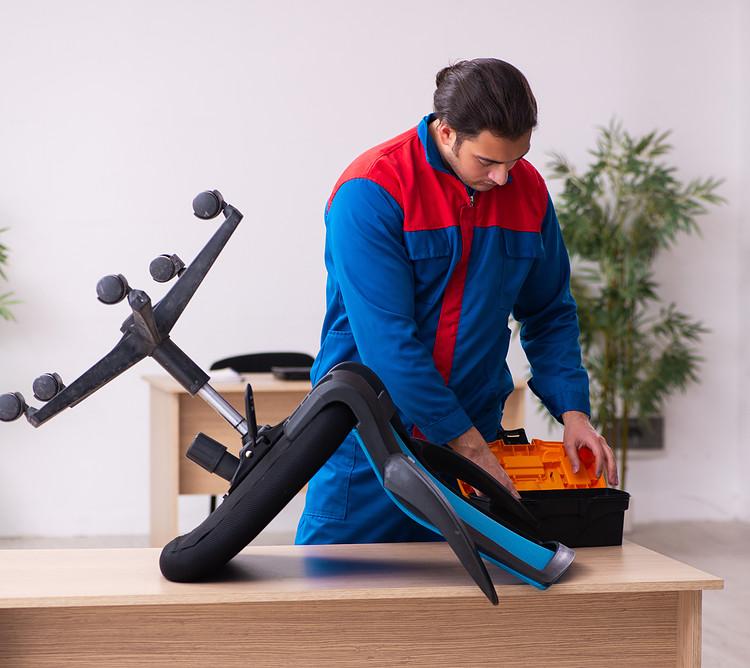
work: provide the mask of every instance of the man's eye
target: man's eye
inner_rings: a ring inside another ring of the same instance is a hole
[[[479,164],[484,167],[488,167],[492,165],[492,163],[479,159]]]

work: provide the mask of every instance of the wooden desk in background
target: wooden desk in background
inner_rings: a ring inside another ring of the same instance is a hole
[[[221,578],[195,585],[167,582],[158,571],[159,549],[75,550],[0,550],[0,666],[81,666],[362,666],[562,666],[698,667],[701,659],[702,590],[723,588],[723,580],[626,541],[621,547],[579,548],[574,562],[558,583],[543,592],[520,582],[495,566],[487,565],[499,595],[499,606],[490,605],[445,543],[249,547],[233,560]]]
[[[201,398],[192,396],[170,376],[160,375],[144,377],[150,385],[150,487],[151,521],[150,544],[155,547],[163,546],[178,534],[178,495],[183,494],[196,494],[222,496],[228,490],[228,483],[217,476],[207,472],[184,456],[197,433],[202,432],[220,442],[236,455],[240,451],[240,435]],[[247,382],[252,385],[258,424],[275,424],[289,416],[311,389],[310,381],[279,381],[269,374],[249,374],[245,381],[211,382],[211,386],[244,416],[244,395]]]
[[[155,547],[163,546],[178,534],[178,496],[182,494],[195,494],[223,496],[229,487],[225,480],[205,471],[184,456],[197,433],[202,432],[220,442],[236,455],[240,449],[240,437],[215,411],[199,397],[193,397],[169,375],[145,376],[150,386],[150,515],[151,521],[150,544]],[[258,423],[274,425],[289,416],[311,389],[310,381],[282,381],[269,374],[250,374],[242,381],[221,382],[212,380],[210,385],[244,415],[244,394],[247,381],[252,385]],[[503,424],[506,428],[515,428],[524,426],[524,381],[516,381],[516,388],[506,403]]]

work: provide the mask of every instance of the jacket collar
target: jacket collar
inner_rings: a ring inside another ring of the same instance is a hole
[[[425,150],[425,156],[427,163],[435,169],[453,175],[451,171],[444,166],[440,153],[429,132],[429,125],[435,118],[435,114],[431,113],[422,119],[417,128],[418,136]]]

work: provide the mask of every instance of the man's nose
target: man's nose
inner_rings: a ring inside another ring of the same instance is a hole
[[[496,165],[491,168],[488,174],[489,178],[498,185],[503,185],[507,182],[508,178],[508,170],[507,166],[501,165]]]

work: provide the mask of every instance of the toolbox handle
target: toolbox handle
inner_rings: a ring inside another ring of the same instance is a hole
[[[511,430],[505,430],[499,427],[496,434],[496,440],[502,440],[507,445],[529,445],[530,443],[524,428],[519,428]]]

